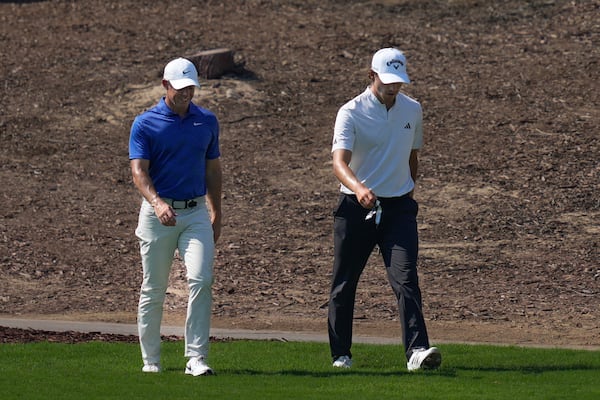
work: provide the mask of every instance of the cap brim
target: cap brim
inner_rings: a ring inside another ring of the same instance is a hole
[[[184,79],[170,80],[169,82],[174,89],[179,90],[186,87],[193,86],[200,87],[199,83],[193,79],[189,78],[182,78]]]
[[[409,77],[405,74],[380,73],[378,74],[379,78],[383,84],[400,83],[410,83],[410,81]]]

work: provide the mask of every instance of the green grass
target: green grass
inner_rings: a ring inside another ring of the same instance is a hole
[[[0,345],[0,399],[145,399],[345,399],[511,399],[600,399],[600,352],[596,351],[460,345],[442,345],[443,361],[440,370],[407,373],[401,346],[356,344],[353,348],[354,364],[351,370],[335,370],[331,367],[327,344],[265,341],[235,341],[211,343],[210,365],[217,371],[217,376],[195,377],[184,375],[183,342],[168,342],[163,344],[163,374],[142,374],[138,344],[96,342],[75,344],[43,343]]]

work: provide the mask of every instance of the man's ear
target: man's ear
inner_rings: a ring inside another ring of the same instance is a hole
[[[170,88],[169,87],[169,83],[168,80],[164,80],[163,78],[162,82],[162,86],[166,89]]]

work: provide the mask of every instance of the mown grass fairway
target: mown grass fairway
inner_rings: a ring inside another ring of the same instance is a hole
[[[142,374],[138,345],[134,344],[93,342],[77,344],[44,343],[0,345],[0,399],[179,399],[382,399],[595,399],[600,398],[600,352],[575,350],[459,345],[440,345],[444,358],[440,370],[407,373],[401,347],[392,345],[368,345],[358,344],[354,346],[354,364],[352,370],[339,370],[331,368],[327,344],[266,341],[234,341],[212,343],[210,365],[216,370],[216,376],[194,378],[183,374],[184,363],[182,342],[163,343],[163,372],[159,374]]]

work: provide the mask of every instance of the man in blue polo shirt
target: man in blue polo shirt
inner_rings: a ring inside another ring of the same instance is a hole
[[[400,92],[401,86],[410,82],[406,70],[406,59],[402,52],[393,48],[384,48],[374,53],[369,74],[371,86],[339,109],[335,123],[332,148],[334,174],[340,182],[341,195],[334,216],[334,261],[328,315],[328,327],[330,347],[334,367],[350,368],[352,364],[352,329],[355,295],[360,276],[375,245],[379,247],[391,286],[397,299],[408,370],[413,371],[425,368],[437,368],[441,362],[441,355],[437,348],[430,346],[422,309],[422,303],[417,274],[418,237],[416,219],[419,206],[413,197],[418,165],[417,154],[423,143],[421,104]]]
[[[221,231],[221,198],[222,176],[219,143],[219,125],[216,116],[211,112],[192,103],[195,87],[199,87],[197,71],[193,63],[183,57],[170,61],[165,67],[162,82],[166,93],[156,106],[136,117],[131,128],[129,146],[129,158],[134,183],[143,198],[136,233],[139,240],[143,274],[138,310],[138,327],[144,372],[160,372],[160,330],[164,301],[174,254],[177,249],[186,267],[189,287],[189,299],[185,327],[185,356],[189,358],[184,373],[196,376],[213,374],[212,369],[207,365],[212,297],[214,248]]]

